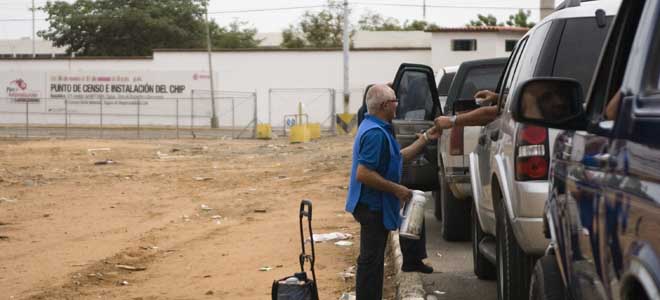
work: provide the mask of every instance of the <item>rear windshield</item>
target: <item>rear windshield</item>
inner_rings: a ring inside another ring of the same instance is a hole
[[[452,82],[455,74],[455,72],[450,72],[452,73],[445,73],[440,80],[439,84],[438,85],[438,95],[441,96],[447,96]]]
[[[586,17],[567,20],[558,49],[553,71],[553,76],[574,78],[581,83],[584,94],[589,89],[599,56],[607,35],[609,27],[612,22],[613,17],[608,17],[608,25],[604,27],[598,27],[595,17]]]
[[[488,66],[473,68],[469,70],[465,80],[460,90],[459,99],[472,98],[477,91],[484,90],[495,90],[500,76],[505,66],[503,63],[502,65]]]

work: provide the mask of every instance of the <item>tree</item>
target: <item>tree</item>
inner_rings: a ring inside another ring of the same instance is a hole
[[[228,27],[222,27],[213,22],[210,25],[212,44],[214,48],[254,48],[258,47],[261,40],[257,40],[255,37],[257,33],[257,29],[248,26],[247,22],[243,22],[236,20],[231,22]]]
[[[49,29],[39,32],[40,37],[52,41],[55,46],[66,47],[66,53],[87,56],[137,56],[151,55],[154,48],[206,48],[205,0],[77,0],[72,3],[61,1],[48,1],[42,9],[48,14]],[[221,27],[214,23],[210,24],[213,41],[213,45],[232,48],[257,45],[259,41],[253,40],[257,30],[250,28],[242,29],[243,23],[235,22],[227,28]]]
[[[327,5],[328,7],[317,13],[306,11],[302,17],[300,23],[295,26],[291,26],[283,31],[282,35],[283,39],[281,46],[285,48],[299,48],[303,47],[326,48],[334,48],[342,46],[344,14],[342,4],[333,0],[329,0]],[[354,33],[350,31],[350,37]]]
[[[364,14],[363,14],[358,22],[360,30],[373,31],[417,31],[432,30],[440,28],[436,24],[421,20],[406,20],[401,26],[396,18],[388,17],[386,18],[379,14],[369,10]]]
[[[410,21],[406,20],[403,25],[402,30],[407,31],[420,31],[437,29],[440,27],[435,24],[433,23],[428,23],[427,21],[421,20],[414,20]]]
[[[497,19],[494,15],[490,14],[487,15],[487,16],[479,14],[477,16],[477,20],[472,20],[466,25],[471,26],[503,26],[503,23],[497,23]]]
[[[360,30],[369,31],[398,31],[403,30],[398,20],[391,17],[385,18],[380,14],[374,12],[368,9],[360,18],[358,22],[359,28]]]
[[[516,14],[510,15],[508,20],[506,23],[508,26],[527,27],[529,28],[534,27],[535,23],[534,22],[530,22],[528,21],[531,14],[531,10],[523,11],[521,8]]]

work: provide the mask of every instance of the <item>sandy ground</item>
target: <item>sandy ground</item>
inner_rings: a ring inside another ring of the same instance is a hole
[[[0,140],[0,299],[270,299],[270,287],[273,280],[299,271],[298,258],[300,247],[297,210],[301,199],[311,199],[313,203],[313,225],[315,233],[342,232],[354,234],[355,246],[339,247],[330,242],[316,244],[316,270],[321,299],[338,299],[344,292],[353,290],[353,278],[345,282],[338,274],[353,265],[357,255],[358,225],[343,209],[349,172],[352,137],[329,137],[313,143],[291,145],[285,140],[266,141],[248,140],[168,140],[146,141],[96,140],[53,140],[31,141]],[[138,271],[121,269],[116,265],[126,265],[146,269]],[[116,164],[94,165],[96,161],[111,159]],[[87,151],[93,148],[111,148],[107,150]],[[263,267],[271,267],[271,271],[259,271]],[[394,289],[388,288],[389,299]]]

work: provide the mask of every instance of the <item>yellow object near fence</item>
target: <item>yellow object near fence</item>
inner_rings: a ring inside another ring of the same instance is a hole
[[[300,143],[309,142],[310,140],[310,131],[307,125],[295,125],[291,127],[289,139],[291,143]]]
[[[311,123],[307,125],[307,126],[310,133],[310,139],[315,140],[315,139],[319,139],[321,136],[321,128],[320,123]]]
[[[336,125],[337,133],[341,135],[349,134],[354,135],[357,130],[357,123],[356,114],[345,113],[341,113],[336,115]]]
[[[272,133],[272,129],[270,124],[258,124],[257,127],[257,131],[256,138],[259,139],[271,139]]]

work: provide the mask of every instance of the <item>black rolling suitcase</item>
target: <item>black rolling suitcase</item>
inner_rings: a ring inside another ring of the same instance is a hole
[[[299,256],[299,260],[301,271],[273,282],[271,294],[273,300],[318,300],[318,293],[317,284],[314,267],[315,258],[313,234],[311,225],[312,215],[312,202],[309,200],[302,200],[300,206],[299,214],[300,232],[302,251]],[[311,255],[306,254],[303,221],[304,216],[307,218],[308,228],[311,245]],[[307,275],[304,268],[305,261],[309,262],[312,275],[311,280]]]

